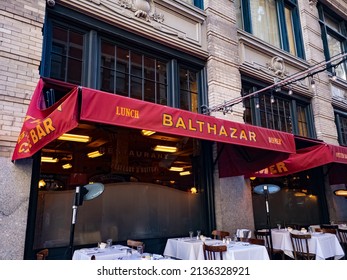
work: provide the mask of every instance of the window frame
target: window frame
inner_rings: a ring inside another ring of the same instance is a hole
[[[319,23],[321,27],[321,33],[325,57],[326,61],[330,61],[333,57],[330,52],[328,40],[328,35],[338,40],[341,44],[342,52],[347,51],[347,24],[345,20],[330,9],[319,2],[317,6],[319,15]],[[325,17],[327,14],[334,22],[338,23],[340,29],[339,31],[334,29],[329,26],[329,23],[326,22]],[[340,64],[343,68],[346,79],[347,81],[347,62],[345,61]],[[327,70],[332,73],[333,71],[332,62],[327,65]]]
[[[292,12],[292,17],[293,17],[300,19],[298,5],[296,0],[274,0],[276,4],[277,21],[279,29],[279,37],[281,48],[282,49],[290,53],[290,48],[287,29],[286,25],[285,10],[286,7],[290,8]],[[300,20],[294,20],[292,18],[291,21],[294,33],[294,37],[296,54],[295,55],[300,58],[305,59],[304,47],[301,28]],[[242,21],[243,29],[253,35],[252,22],[250,0],[240,0],[241,8]]]
[[[308,135],[303,137],[316,138],[316,135],[314,127],[314,120],[312,112],[312,106],[309,100],[293,93],[294,94],[290,97],[284,92],[274,92],[268,91],[263,93],[255,94],[249,98],[245,98],[246,111],[248,108],[249,112],[248,119],[244,114],[244,119],[245,123],[263,127],[262,122],[261,113],[260,109],[255,106],[259,101],[260,96],[264,96],[265,95],[270,97],[273,93],[274,98],[284,101],[289,102],[290,114],[292,131],[281,130],[295,135],[304,136],[299,134],[300,131],[299,126],[299,119],[297,111],[298,106],[304,108],[306,121],[307,125],[306,129]],[[242,86],[245,90],[243,95],[245,96],[248,94],[256,91],[267,86],[267,85],[249,78],[243,77],[242,80]],[[265,126],[270,129],[279,130],[275,127],[271,127]]]
[[[179,83],[179,68],[181,65],[197,72],[198,89],[198,113],[202,113],[202,105],[207,104],[208,97],[207,94],[207,84],[201,83],[207,83],[206,74],[206,62],[202,59],[172,48],[139,36],[103,22],[92,19],[86,15],[73,11],[57,6],[55,10],[50,10],[50,15],[46,21],[46,25],[44,37],[43,64],[41,64],[40,71],[41,76],[50,77],[50,70],[49,66],[50,60],[46,58],[51,54],[52,30],[54,23],[69,29],[80,29],[81,25],[85,34],[86,45],[84,51],[84,57],[85,61],[82,78],[82,86],[98,89],[101,87],[100,83],[101,41],[107,39],[107,41],[116,42],[117,45],[124,46],[133,51],[138,53],[167,61],[167,102],[166,106],[180,108],[180,103],[179,96],[180,92]]]
[[[334,111],[336,127],[337,127],[338,140],[339,144],[343,146],[347,146],[347,129],[345,134],[343,134],[342,127],[342,123],[341,118],[346,119],[346,123],[347,121],[347,112],[343,111],[340,110],[335,108]],[[345,141],[343,140],[346,139]]]

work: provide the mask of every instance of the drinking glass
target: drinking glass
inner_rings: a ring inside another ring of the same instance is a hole
[[[281,228],[281,224],[277,224],[278,230],[282,229]]]
[[[200,239],[201,231],[199,230],[197,230],[197,239]]]
[[[189,231],[189,236],[191,240],[193,237],[193,231]]]
[[[110,248],[111,248],[113,241],[112,239],[107,239],[106,243],[107,241],[107,247]]]
[[[143,247],[144,246],[141,245],[137,246],[137,251],[139,255],[142,255],[143,253]]]

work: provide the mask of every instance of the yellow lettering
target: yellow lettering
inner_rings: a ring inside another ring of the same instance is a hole
[[[202,132],[203,130],[204,122],[202,121],[196,121],[197,125],[198,123],[199,128],[199,132]]]
[[[222,126],[219,132],[219,136],[220,135],[228,136],[224,126]]]
[[[31,138],[31,139],[34,144],[39,140],[34,129],[33,129],[29,131]]]
[[[249,141],[253,141],[256,142],[256,133],[251,131],[249,133]]]
[[[276,169],[275,170],[275,165],[273,165],[269,166],[270,175],[271,174],[277,174],[278,173]]]
[[[167,114],[163,114],[163,120],[162,118],[163,122],[163,125],[166,126],[173,126],[172,116],[171,116]]]
[[[288,170],[284,162],[280,162],[276,164],[277,169],[279,173],[285,172],[289,171]]]
[[[212,130],[215,135],[216,133],[217,128],[215,124],[213,125],[212,125],[208,123],[208,133],[211,133]]]
[[[198,130],[195,128],[197,127],[193,127],[192,122],[192,121],[190,118],[188,121],[189,126],[189,130],[194,131]]]
[[[50,118],[46,118],[43,122],[44,128],[47,134],[48,134],[56,129],[54,127],[53,124],[52,119]]]
[[[37,135],[39,139],[40,141],[41,139],[41,138],[47,135],[44,131],[40,125],[40,124],[36,126]]]
[[[247,137],[246,133],[243,129],[240,134],[240,139],[243,139],[248,140]]]
[[[235,128],[230,128],[231,132],[231,133],[230,137],[233,138],[237,138],[237,136],[235,135],[237,131],[237,129]]]
[[[176,128],[182,127],[180,128],[186,129],[186,126],[182,118],[183,117],[179,117],[176,123]]]

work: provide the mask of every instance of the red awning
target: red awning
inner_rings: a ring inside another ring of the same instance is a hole
[[[244,175],[247,177],[255,177],[268,178],[285,176],[321,166],[327,165],[330,184],[338,184],[347,183],[347,148],[345,147],[328,144],[323,142],[319,143],[317,142],[315,145],[297,150],[296,154],[292,154],[286,159],[270,165],[268,167],[256,172],[250,172]]]
[[[270,164],[287,158],[291,153],[295,153],[295,142],[292,134],[250,125],[238,123],[200,114],[138,100],[87,88],[78,88],[61,82],[45,79],[41,79],[35,91],[16,147],[13,156],[13,160],[29,157],[62,134],[78,126],[77,103],[77,90],[81,95],[80,120],[109,124],[133,128],[151,130],[176,135],[218,142],[224,146],[220,158],[225,164],[221,164],[221,173],[227,176],[243,175],[246,170],[256,171]],[[37,106],[43,102],[43,93],[51,87],[56,87],[64,88],[67,94],[60,100],[52,106],[46,109],[42,106]],[[238,170],[230,173],[234,169]]]
[[[178,109],[142,101],[104,92],[86,88],[82,88],[82,102],[80,119],[83,120],[133,128],[150,130],[195,138],[248,147],[269,150],[287,154],[295,152],[295,145],[294,138],[292,134],[282,132],[230,121]]]
[[[13,153],[12,160],[30,157],[46,145],[60,136],[64,133],[74,128],[78,125],[77,112],[77,104],[78,90],[76,86],[46,79],[40,79],[34,92],[24,120],[24,122]],[[51,89],[49,88],[53,88],[61,90],[67,94],[52,106],[48,108],[45,107],[44,92]]]

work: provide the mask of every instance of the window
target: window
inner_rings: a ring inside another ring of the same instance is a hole
[[[103,41],[101,44],[101,61],[100,70],[101,90],[155,103],[167,105],[167,77],[166,62],[155,58],[140,54],[108,42]]]
[[[203,75],[205,61],[198,62],[187,55],[182,54],[180,57],[158,56],[158,49],[150,46],[144,49],[141,45],[135,45],[124,40],[120,42],[117,37],[113,38],[111,36],[105,37],[104,34],[98,33],[94,30],[81,30],[75,26],[51,21],[51,34],[47,38],[48,67],[43,70],[45,76],[71,83],[99,89],[108,92],[150,102],[174,107],[199,113],[199,98],[202,93],[198,90],[206,87],[199,86],[199,77]],[[63,96],[50,96],[49,106],[59,100]],[[166,49],[164,53],[169,53]]]
[[[198,112],[198,100],[197,95],[198,97],[197,86],[197,73],[194,71],[183,68],[181,68],[180,71],[180,108],[186,110],[192,111],[194,112]]]
[[[340,145],[342,145],[347,146],[347,114],[346,112],[342,112],[336,111],[335,114],[335,119],[338,131],[338,137]]]
[[[347,48],[346,26],[346,22],[344,20],[327,8],[321,5],[318,6],[319,11],[320,23],[325,56],[327,61],[340,54],[345,52]],[[345,80],[347,79],[346,72],[346,62],[344,62],[338,65],[337,65],[335,69],[330,68],[330,72],[331,71],[335,70],[336,76],[340,78]],[[336,62],[333,63],[336,64]]]
[[[254,95],[249,98],[244,99],[245,110],[244,115],[244,121],[247,123],[294,134],[305,137],[314,137],[313,128],[310,116],[311,116],[311,108],[308,101],[299,99],[289,98],[280,92],[267,92]],[[250,86],[246,83],[243,83],[244,95],[259,90],[261,87]]]
[[[54,26],[53,29],[51,58],[50,69],[50,77],[56,79],[76,84],[81,84],[83,65],[83,58],[84,34],[75,30],[68,28],[63,28],[58,26]]]
[[[299,57],[304,58],[304,52],[301,32],[299,14],[296,0],[236,0],[235,3],[238,27],[241,28],[266,42],[283,49]]]

